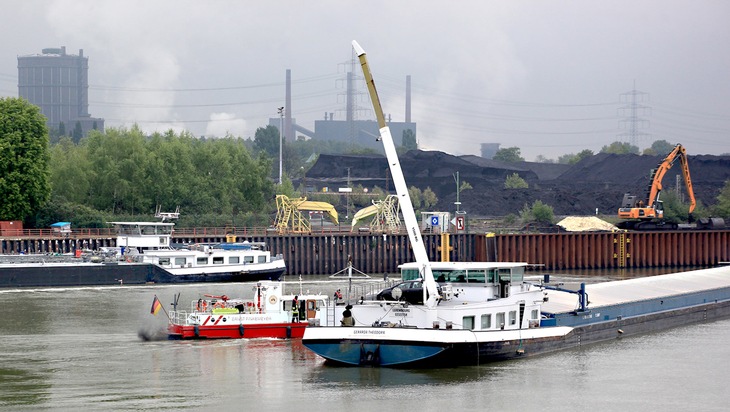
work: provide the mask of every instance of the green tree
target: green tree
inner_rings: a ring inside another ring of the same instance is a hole
[[[675,223],[683,223],[690,222],[689,213],[689,204],[682,199],[674,190],[666,190],[661,192],[664,209],[664,220]],[[709,214],[705,207],[698,201],[692,215],[692,221],[703,217],[707,217]]]
[[[425,209],[432,209],[438,202],[438,198],[436,194],[434,193],[430,187],[427,187],[422,193],[422,201]]]
[[[509,148],[502,148],[497,151],[493,157],[493,160],[508,162],[519,162],[525,160],[520,155],[520,149],[517,147],[511,147]]]
[[[418,148],[415,133],[411,129],[407,129],[403,131],[402,138],[402,147],[407,150],[414,150]]]
[[[717,203],[713,209],[713,214],[714,214],[725,219],[730,219],[730,180],[726,180],[724,185],[717,197]]]
[[[254,146],[255,151],[260,152],[264,152],[273,158],[278,158],[279,154],[279,143],[280,137],[279,128],[269,125],[264,128],[260,127],[255,131]]]
[[[421,199],[422,193],[420,189],[414,186],[411,186],[408,190],[409,196],[414,209],[416,210],[420,210],[422,204]]]
[[[505,180],[504,187],[507,189],[525,189],[529,187],[528,183],[521,177],[520,177],[518,173],[514,173],[507,176]]]
[[[531,207],[525,204],[520,212],[520,218],[525,223],[533,222],[542,223],[552,223],[554,219],[554,215],[553,208],[539,200],[536,200]]]
[[[60,136],[64,136],[66,135],[66,131],[64,122],[61,121],[59,124],[58,131],[58,135]]]
[[[76,146],[69,136],[62,136],[57,144],[52,146],[50,150],[50,181],[52,189],[52,198],[56,198],[73,203],[84,204],[89,200],[90,183],[89,179],[91,167],[86,150],[86,146]]]
[[[77,121],[74,128],[72,135],[74,143],[78,143],[80,141],[83,136],[82,127],[80,121]]]
[[[603,146],[600,152],[602,153],[617,154],[639,154],[640,152],[639,148],[627,142],[623,142],[615,141],[609,145]]]
[[[586,158],[588,158],[594,155],[594,152],[588,149],[584,149],[576,155],[576,158],[573,164],[577,163]]]
[[[552,223],[554,218],[554,212],[552,206],[545,204],[540,200],[536,200],[533,204],[532,209],[532,214],[537,222],[544,223]]]
[[[576,154],[568,154],[562,155],[558,157],[558,163],[563,164],[575,164],[579,162],[583,159],[594,155],[593,151],[588,149],[584,149],[584,150]]]
[[[21,98],[0,98],[0,200],[0,220],[23,220],[36,213],[50,197],[49,170],[49,138],[45,118],[38,107]]]
[[[535,162],[540,163],[555,163],[555,160],[548,158],[545,156],[541,154],[539,155],[537,155],[535,159]]]
[[[665,156],[669,154],[673,150],[675,146],[665,140],[657,140],[652,143],[651,148],[655,153],[656,155]]]

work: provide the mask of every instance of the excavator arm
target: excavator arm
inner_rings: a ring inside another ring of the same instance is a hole
[[[659,196],[663,188],[662,181],[668,170],[673,166],[678,158],[680,161],[683,175],[690,203],[689,211],[690,217],[696,206],[696,202],[691,181],[688,164],[686,150],[681,144],[677,144],[674,148],[658,166],[652,171],[650,184],[648,190],[646,201],[642,200],[636,201],[636,196],[625,195],[624,200],[618,214],[618,218],[629,219],[640,219],[644,220],[653,219],[663,219],[663,207],[661,202]],[[639,224],[635,225],[627,223],[622,225],[625,228],[638,228]],[[652,225],[644,225],[650,227]]]
[[[679,158],[681,165],[684,179],[690,202],[689,214],[693,212],[696,206],[696,200],[694,195],[688,165],[686,150],[681,144],[677,144],[673,150],[667,156],[654,172],[652,177],[652,181],[647,198],[647,206],[653,206],[657,200],[662,189],[662,181],[666,173],[673,165],[675,161]]]

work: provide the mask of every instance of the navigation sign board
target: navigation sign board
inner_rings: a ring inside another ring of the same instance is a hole
[[[456,229],[459,231],[463,231],[465,228],[465,221],[464,216],[457,216],[456,219]]]

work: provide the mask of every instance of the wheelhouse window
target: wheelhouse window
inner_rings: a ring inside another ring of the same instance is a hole
[[[220,256],[221,257],[213,257],[213,264],[215,265],[219,265],[224,264],[224,257]]]
[[[531,311],[531,319],[535,320],[539,319],[539,311],[536,309],[535,309]]]
[[[496,326],[502,329],[505,327],[505,314],[504,312],[500,312],[496,314]]]
[[[208,258],[206,257],[198,257],[196,261],[197,265],[207,265],[208,263]]]
[[[229,258],[229,264],[238,264],[240,262],[240,258],[237,256],[232,256],[230,257]]]
[[[481,329],[491,329],[492,325],[491,326],[492,315],[490,314],[485,314],[481,315]]]
[[[497,278],[496,269],[488,269],[487,272],[487,283],[493,284],[498,283]]]
[[[462,320],[463,329],[468,330],[472,330],[474,329],[475,317],[473,316],[464,316]]]
[[[450,275],[451,271],[447,270],[433,270],[432,272],[436,282],[450,282],[451,280]]]
[[[462,270],[456,270],[451,272],[450,277],[452,282],[464,283],[467,282],[466,275],[466,271]]]
[[[512,273],[510,269],[508,268],[499,268],[498,271],[499,281],[512,281]]]
[[[469,283],[485,283],[485,270],[471,270],[467,271],[467,278]]]
[[[244,263],[253,263],[254,261],[254,257],[252,256],[244,256]]]
[[[170,258],[159,258],[158,263],[159,265],[164,266],[169,266],[170,264]]]
[[[401,276],[403,281],[416,279],[420,277],[420,273],[419,273],[418,269],[402,269],[401,272]],[[434,276],[438,276],[435,274],[434,272]]]
[[[182,257],[176,257],[174,260],[175,266],[185,266],[186,262],[186,258]]]
[[[266,255],[261,255],[259,256],[258,257],[258,263],[266,263]]]
[[[510,311],[509,314],[509,325],[515,325],[517,321],[517,312],[515,311]]]

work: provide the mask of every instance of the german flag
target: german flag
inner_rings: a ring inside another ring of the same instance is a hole
[[[154,315],[158,315],[156,314],[162,309],[162,305],[156,295],[155,295],[153,300],[150,313]]]

